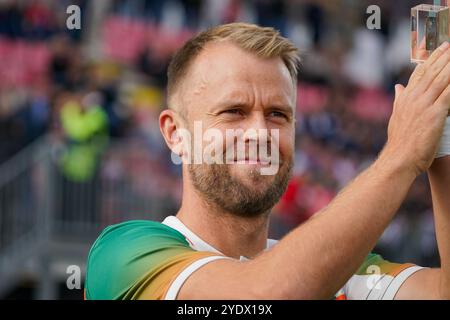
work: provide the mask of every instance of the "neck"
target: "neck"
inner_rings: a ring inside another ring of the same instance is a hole
[[[265,213],[254,217],[244,217],[233,215],[232,213],[224,212],[215,206],[208,204],[191,186],[187,187],[185,185],[183,192],[183,198],[182,205],[177,214],[177,218],[181,220],[186,226],[206,242],[227,256],[238,259],[242,256],[252,258],[263,251],[267,245],[269,218],[269,214]]]

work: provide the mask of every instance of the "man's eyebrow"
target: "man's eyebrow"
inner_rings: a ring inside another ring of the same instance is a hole
[[[249,108],[250,104],[242,99],[224,99],[226,100],[222,100],[217,103],[213,105],[211,105],[210,112],[219,111],[219,110],[228,108],[233,107]]]
[[[215,105],[211,105],[210,112],[218,111],[219,110],[228,108],[232,107],[251,108],[250,103],[249,103],[242,99],[226,99],[220,101],[216,104]],[[266,110],[277,110],[284,111],[289,113],[293,113],[295,108],[288,103],[286,102],[284,103],[273,103],[263,108]]]
[[[294,107],[288,104],[273,104],[270,106],[265,108],[265,109],[272,110],[278,110],[286,112],[291,114],[294,113]]]

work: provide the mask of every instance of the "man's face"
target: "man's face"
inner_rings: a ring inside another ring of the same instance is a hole
[[[294,116],[296,93],[289,71],[280,58],[261,58],[247,52],[228,42],[209,44],[195,60],[180,90],[181,103],[186,114],[187,128],[194,134],[194,123],[201,124],[203,132],[213,129],[221,133],[225,140],[215,142],[220,148],[225,164],[187,164],[190,179],[195,188],[207,202],[233,214],[250,217],[266,213],[275,205],[284,192],[291,174],[294,150]],[[260,157],[260,153],[249,154],[251,146],[259,148],[264,145],[272,162],[268,163],[266,158]],[[261,169],[276,165],[278,170],[269,175],[261,175]],[[237,147],[238,143],[245,146],[245,153],[239,153]],[[227,131],[238,133],[236,137],[227,136]],[[210,143],[200,140],[203,144],[201,150]],[[239,135],[239,130],[249,134]],[[197,138],[194,143],[199,143]]]

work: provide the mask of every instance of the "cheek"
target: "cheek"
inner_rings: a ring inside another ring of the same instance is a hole
[[[226,151],[233,143],[232,139],[229,139],[232,141],[228,141],[226,134],[227,129],[228,130],[234,130],[235,128],[229,124],[216,122],[212,122],[214,123],[206,123],[204,127],[206,131],[207,130],[212,130],[215,134],[220,136],[220,138],[214,139],[214,143],[217,147],[221,147],[223,151]]]
[[[295,139],[294,130],[288,129],[280,129],[279,132],[278,145],[281,158],[287,159],[293,155],[295,147]]]

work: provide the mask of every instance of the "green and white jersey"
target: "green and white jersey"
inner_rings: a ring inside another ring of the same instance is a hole
[[[107,227],[92,246],[88,257],[85,290],[85,299],[161,299],[174,300],[183,284],[190,275],[201,267],[210,262],[219,259],[231,259],[207,243],[189,229],[178,219],[174,216],[169,216],[162,223],[140,220],[130,221]],[[369,254],[357,272],[336,295],[336,300],[355,299],[392,299],[406,279],[421,268],[411,264],[397,264],[388,262],[378,255]],[[278,241],[268,239],[266,250],[270,250]],[[241,260],[247,259],[241,256]]]

